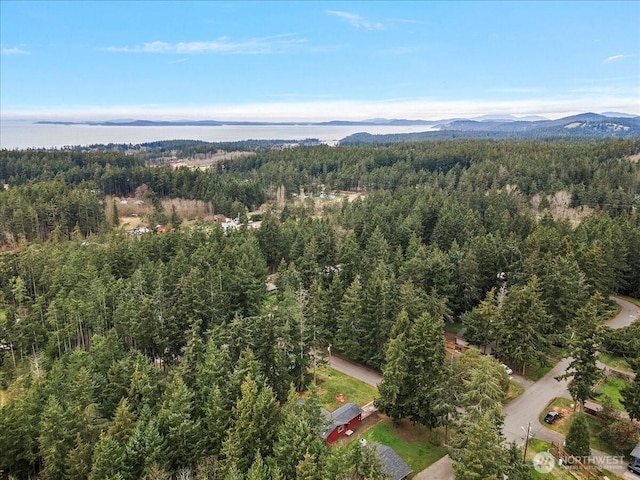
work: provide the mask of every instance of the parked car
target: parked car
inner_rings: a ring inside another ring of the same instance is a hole
[[[544,418],[544,421],[549,424],[553,424],[557,419],[561,417],[560,413],[555,411],[549,411]]]
[[[513,370],[505,364],[501,364],[501,365],[505,370],[508,375],[512,375],[513,374]]]
[[[640,458],[636,458],[633,462],[628,465],[628,470],[637,474],[640,475]]]

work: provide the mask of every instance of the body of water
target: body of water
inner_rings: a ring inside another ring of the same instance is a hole
[[[6,121],[0,123],[0,149],[48,148],[58,148],[69,146],[100,144],[136,144],[155,141],[182,139],[216,142],[238,141],[252,139],[264,139],[301,140],[309,138],[315,138],[327,144],[333,145],[346,136],[360,132],[375,134],[407,133],[428,131],[432,128],[428,126],[324,126],[299,125],[239,126],[234,125],[212,126],[103,126],[77,125],[46,125],[23,122],[12,122]]]

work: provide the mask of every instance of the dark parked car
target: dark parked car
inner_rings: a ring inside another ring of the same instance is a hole
[[[640,475],[640,458],[636,458],[633,462],[628,465],[628,470]]]
[[[553,424],[557,419],[561,417],[560,413],[555,411],[549,411],[544,418],[544,421],[549,424]]]

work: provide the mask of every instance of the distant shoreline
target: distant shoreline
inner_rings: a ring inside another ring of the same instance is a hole
[[[437,124],[439,122],[420,120],[406,120],[364,121],[348,121],[338,120],[323,122],[275,122],[253,121],[228,121],[206,120],[164,121],[140,120],[110,121],[37,121],[32,123],[42,125],[60,125],[75,126],[73,125],[134,127],[139,126],[176,126],[180,127],[189,126],[299,126],[409,126],[420,125],[429,126]]]

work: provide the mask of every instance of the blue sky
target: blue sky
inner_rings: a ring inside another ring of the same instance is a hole
[[[100,119],[113,118],[303,120],[386,118],[434,119],[485,114],[541,115],[553,118],[586,111],[621,111],[640,114],[640,1],[439,2],[433,1],[395,2],[205,2],[99,1],[43,2],[0,0],[0,114],[3,118]]]

